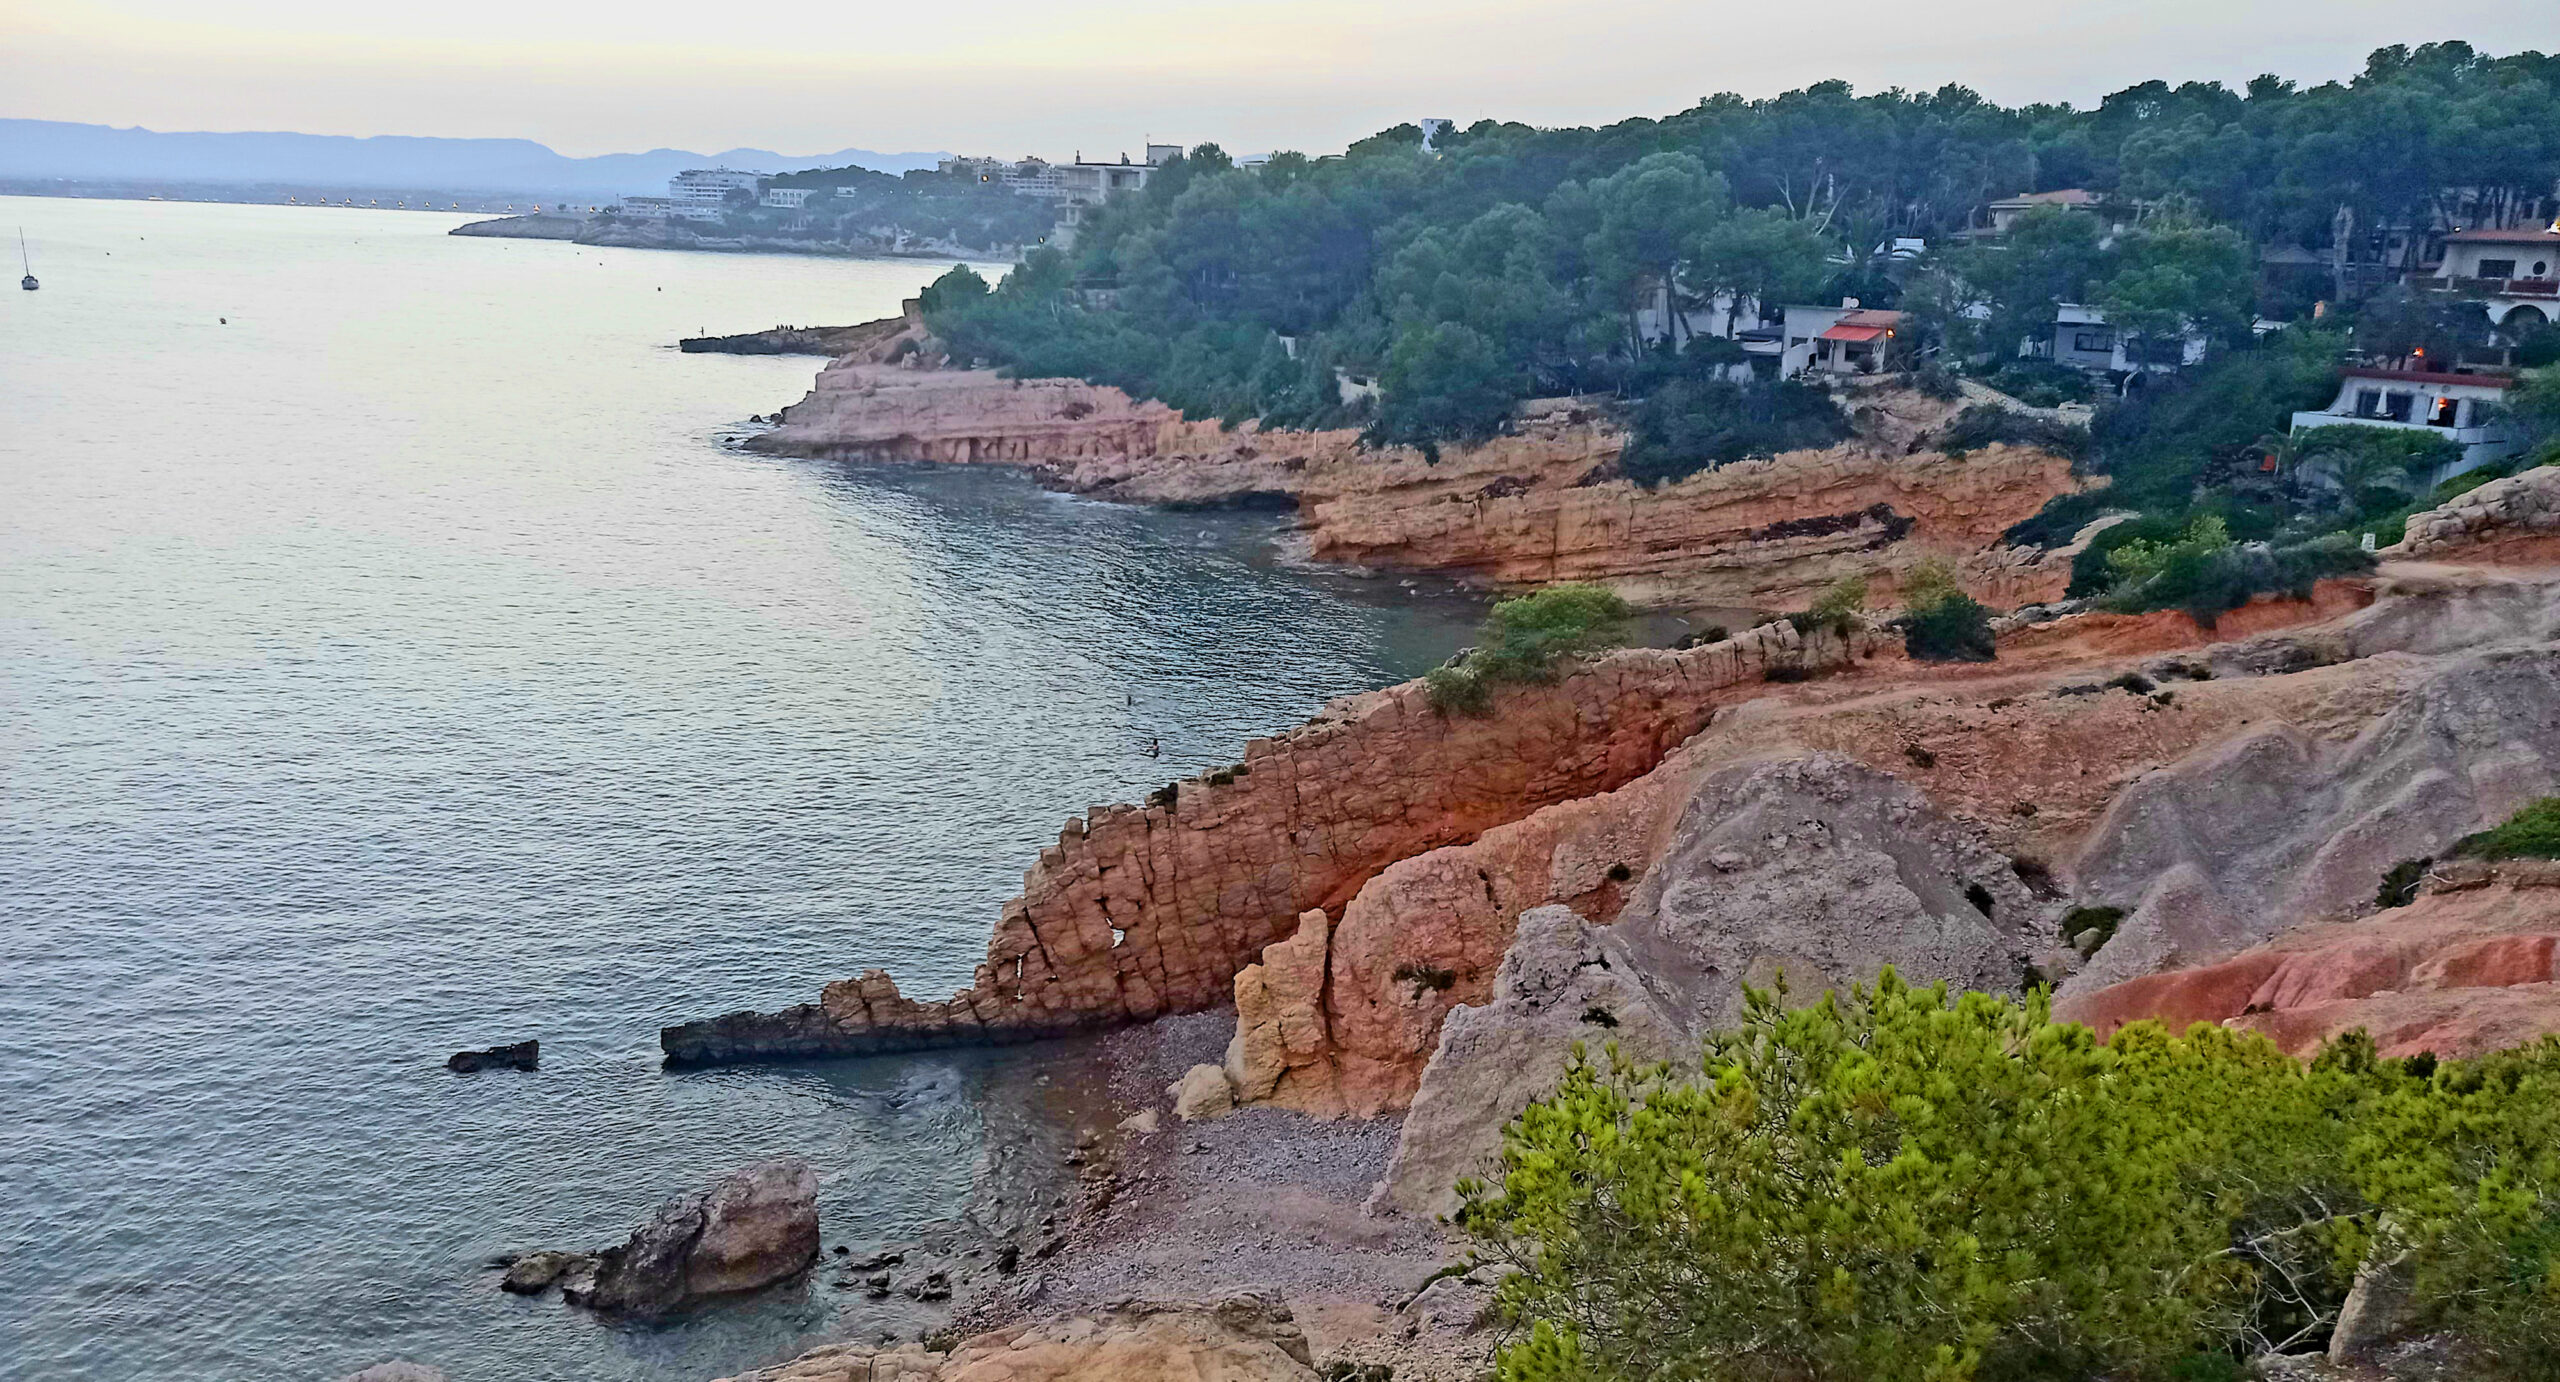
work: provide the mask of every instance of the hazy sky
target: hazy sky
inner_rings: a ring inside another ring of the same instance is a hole
[[[1837,75],[1864,89],[1963,82],[2000,101],[2092,100],[2150,76],[2240,81],[2266,70],[2311,82],[2351,74],[2372,46],[2459,37],[2495,53],[2560,44],[2549,0],[2462,10],[2397,0],[1830,0],[1226,0],[985,0],[973,5],[782,0],[0,0],[0,115],[188,129],[525,136],[575,155],[671,146],[707,151],[745,145],[801,154],[850,147],[1105,156],[1158,141],[1215,140],[1234,152],[1336,150],[1360,135],[1420,115],[1578,124],[1673,112],[1716,90],[1761,96]]]

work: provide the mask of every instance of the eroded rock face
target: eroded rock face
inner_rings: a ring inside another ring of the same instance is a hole
[[[2450,869],[2451,878],[2409,904],[2353,921],[2311,923],[2219,963],[2163,972],[2066,997],[2057,1014],[2108,1035],[2127,1022],[2155,1018],[2174,1030],[2205,1022],[2260,1031],[2295,1056],[2307,1056],[2348,1030],[2367,1030],[2385,1056],[2397,1058],[2428,1051],[2445,1058],[2466,1058],[2518,1045],[2560,1030],[2560,869],[2510,864],[2492,870],[2473,865]]]
[[[729,1175],[705,1191],[675,1196],[662,1205],[622,1246],[603,1252],[591,1287],[568,1291],[571,1301],[605,1312],[647,1318],[669,1313],[701,1298],[750,1290],[776,1283],[803,1270],[818,1255],[817,1180],[808,1164],[795,1156],[762,1161]]]
[[[1829,669],[1875,651],[1874,634],[1801,633],[1782,621],[1692,650],[1624,650],[1548,685],[1504,689],[1487,717],[1440,714],[1419,681],[1333,703],[1311,724],[1282,737],[1250,742],[1237,769],[1176,784],[1144,807],[1108,806],[1072,822],[1026,875],[1024,893],[1005,907],[973,986],[941,1003],[907,1000],[882,971],[829,985],[818,1002],[771,1015],[743,1014],[666,1029],[661,1044],[672,1064],[849,1054],[1030,1039],[1215,1007],[1229,1000],[1235,976],[1267,946],[1294,933],[1307,910],[1340,910],[1381,868],[1522,818],[1544,806],[1607,791],[1646,773],[1703,724],[1729,690],[1760,687],[1771,667]]]
[[[2560,783],[2560,648],[2534,644],[2454,656],[2427,670],[2388,710],[2345,744],[2325,740],[2290,722],[2264,723],[2131,784],[2110,806],[2078,862],[2076,891],[2082,898],[2131,908],[2115,939],[2062,990],[2066,998],[2156,972],[2231,954],[2302,920],[2342,915],[2370,903],[2385,872],[2403,860],[2439,854],[2458,837],[2500,820]]]
[[[1124,1302],[1090,1314],[1011,1327],[971,1338],[943,1353],[915,1343],[883,1350],[857,1345],[829,1345],[778,1367],[740,1375],[722,1382],[1315,1382],[1308,1341],[1286,1305],[1272,1298],[1249,1295],[1222,1301]]]
[[[1917,984],[1943,980],[1965,988],[2013,989],[2057,905],[2034,897],[1977,830],[1934,811],[1918,791],[1892,777],[1834,755],[1735,765],[1706,777],[1683,807],[1675,834],[1613,926],[1593,927],[1569,909],[1549,906],[1523,915],[1487,1006],[1451,1011],[1414,1099],[1386,1185],[1386,1199],[1411,1213],[1447,1213],[1456,1177],[1489,1170],[1503,1124],[1554,1084],[1574,1042],[1615,1040],[1639,1059],[1677,1058],[1708,1030],[1731,1025],[1741,1014],[1741,983],[1785,983],[1799,996],[1870,979],[1889,963]]]
[[[1868,389],[1858,396],[1867,435],[1841,446],[1731,465],[1651,490],[1616,476],[1624,435],[1592,409],[1563,399],[1532,407],[1513,433],[1476,446],[1444,448],[1435,464],[1411,448],[1369,448],[1356,430],[1292,432],[1184,421],[1168,407],[1072,379],[1005,379],[989,371],[902,369],[845,359],[822,372],[812,393],[750,446],[784,454],[1003,465],[1034,470],[1054,486],[1110,499],[1192,505],[1277,501],[1298,506],[1315,558],[1373,567],[1434,570],[1506,586],[1603,579],[1637,602],[1786,609],[1844,575],[1867,577],[1883,600],[1900,574],[1930,555],[1955,559],[1970,590],[2003,606],[2057,597],[2067,583],[2070,553],[1992,550],[2001,532],[2080,484],[2064,457],[2004,444],[1956,458],[1916,444],[1956,408],[1914,393]]]

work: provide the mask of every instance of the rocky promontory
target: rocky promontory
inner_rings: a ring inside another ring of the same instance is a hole
[[[2057,598],[2068,580],[2069,554],[1999,548],[2000,533],[2081,484],[2064,456],[2006,444],[1951,455],[1927,444],[1958,406],[1892,387],[1862,386],[1854,400],[1862,434],[1836,447],[1738,463],[1650,489],[1617,475],[1624,435],[1596,404],[1554,399],[1526,407],[1511,433],[1476,446],[1443,448],[1434,459],[1413,448],[1368,448],[1356,430],[1288,431],[1187,421],[1165,405],[1074,379],[1007,379],[991,371],[886,365],[861,355],[831,363],[808,396],[747,445],[776,455],[1021,467],[1060,489],[1107,499],[1182,506],[1277,504],[1295,508],[1313,558],[1363,567],[1438,572],[1501,588],[1596,579],[1642,604],[1732,608],[1798,607],[1841,576],[1866,576],[1882,597],[1900,573],[1930,557],[1952,560],[1977,596],[2002,606]]]

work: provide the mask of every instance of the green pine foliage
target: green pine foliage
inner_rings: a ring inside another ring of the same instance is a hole
[[[1852,1379],[1869,1382],[2227,1376],[2214,1359],[2313,1346],[2324,1335],[2360,1261],[2406,1255],[2426,1318],[2489,1343],[2512,1376],[2547,1374],[2560,1317],[2560,1040],[2476,1063],[2385,1062],[2351,1039],[2306,1068],[2258,1036],[2201,1024],[2181,1036],[2138,1022],[2102,1045],[2084,1027],[2051,1022],[2046,1001],[1912,988],[1887,970],[1876,984],[1789,1009],[1776,994],[1747,989],[1744,1022],[1707,1040],[1698,1063],[1650,1067],[1586,1055],[1507,1130],[1497,1184],[1462,1183],[1459,1220],[1483,1257],[1515,1267],[1498,1294],[1513,1333],[1496,1361],[1500,1381]]]
[[[2496,828],[2463,838],[2454,848],[2457,854],[2492,860],[2519,858],[2560,859],[2560,797],[2544,797],[2526,806]]]
[[[1458,662],[1435,670],[1424,678],[1432,705],[1444,713],[1483,714],[1490,710],[1495,685],[1551,682],[1569,661],[1623,645],[1630,634],[1632,611],[1624,599],[1604,586],[1585,583],[1561,583],[1496,603],[1481,631],[1479,645]]]

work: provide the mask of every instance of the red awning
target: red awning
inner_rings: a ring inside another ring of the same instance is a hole
[[[1888,335],[1888,328],[1872,326],[1857,326],[1841,324],[1833,326],[1822,332],[1817,339],[1856,343],[1873,341]]]

